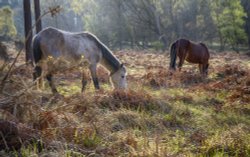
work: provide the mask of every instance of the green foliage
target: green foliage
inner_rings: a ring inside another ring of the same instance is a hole
[[[246,15],[240,3],[240,0],[237,1],[233,0],[228,0],[227,3],[226,3],[228,7],[225,7],[222,13],[219,17],[219,18],[222,22],[222,26],[221,31],[224,38],[228,40],[228,42],[234,49],[238,49],[237,45],[241,42],[244,41],[242,42],[246,41],[247,38],[244,30],[243,27],[245,23],[246,22],[242,19],[247,16]]]
[[[244,28],[245,23],[244,18],[246,17],[246,13],[244,12],[243,8],[240,3],[240,0],[227,0],[223,1],[216,1],[212,3],[213,9],[213,13],[212,11],[214,22],[216,23],[221,40],[224,44],[230,44],[234,50],[238,51],[240,43],[244,43],[247,39],[247,37]]]
[[[0,34],[1,36],[14,37],[17,33],[14,23],[13,18],[13,13],[12,9],[8,6],[7,6],[0,8]]]

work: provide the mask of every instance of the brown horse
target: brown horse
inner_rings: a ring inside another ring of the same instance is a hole
[[[176,61],[177,55],[179,58],[179,62],[178,67],[180,71],[181,69],[181,68],[185,60],[191,63],[199,64],[199,70],[201,74],[207,75],[208,73],[208,69],[209,63],[208,63],[210,55],[208,49],[205,44],[201,43],[194,43],[189,40],[185,39],[178,39],[178,40],[174,42],[171,46],[170,55],[171,59],[170,64],[170,69],[175,70]]]

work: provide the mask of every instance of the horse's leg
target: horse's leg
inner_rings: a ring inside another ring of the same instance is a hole
[[[99,83],[96,72],[97,64],[91,64],[89,68],[91,73],[92,79],[94,83],[95,89],[100,89],[99,84]]]
[[[207,76],[206,71],[206,64],[199,64],[200,76],[201,74],[202,78],[205,78]]]
[[[88,80],[86,72],[84,69],[82,72],[82,91],[83,93],[85,89],[87,84],[87,78]]]
[[[35,80],[39,79],[37,83],[37,89],[40,89],[41,88],[43,83],[42,72],[42,68],[39,66],[35,66],[33,74],[33,81],[37,81]]]
[[[180,72],[185,59],[185,55],[181,56],[179,56],[179,61],[178,68]]]
[[[49,83],[49,85],[51,89],[54,94],[57,94],[58,92],[55,86],[52,74],[47,74],[46,77]]]
[[[201,64],[199,64],[199,68],[200,74],[203,74],[203,65]]]

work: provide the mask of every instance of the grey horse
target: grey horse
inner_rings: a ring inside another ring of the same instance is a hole
[[[37,78],[41,79],[45,76],[47,79],[53,93],[58,93],[53,80],[53,74],[56,72],[63,72],[67,69],[77,66],[81,67],[83,75],[82,80],[82,92],[83,92],[87,83],[85,71],[86,68],[83,63],[86,62],[91,73],[92,79],[93,80],[95,89],[99,89],[99,83],[96,71],[98,62],[110,72],[110,80],[114,88],[123,89],[127,88],[127,84],[126,77],[127,72],[126,68],[98,38],[94,35],[88,32],[80,32],[74,33],[68,32],[51,27],[49,27],[44,29],[33,37],[33,62],[35,66],[33,76],[35,81]]]

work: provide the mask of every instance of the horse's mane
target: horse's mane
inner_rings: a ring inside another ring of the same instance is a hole
[[[84,32],[85,35],[86,33],[86,36],[93,40],[94,42],[95,40],[95,42],[100,50],[101,50],[103,57],[110,65],[111,66],[115,69],[113,70],[118,70],[121,64],[118,59],[114,56],[111,50],[105,45],[94,35],[88,32]]]

